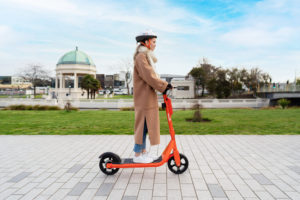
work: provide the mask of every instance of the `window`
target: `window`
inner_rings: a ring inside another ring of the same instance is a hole
[[[189,86],[177,86],[177,90],[189,90]]]

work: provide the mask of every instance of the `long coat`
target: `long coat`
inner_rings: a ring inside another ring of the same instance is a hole
[[[133,90],[135,113],[135,131],[134,136],[136,144],[142,144],[144,124],[145,120],[147,124],[149,139],[151,145],[155,145],[160,143],[160,130],[159,111],[157,95],[155,90],[162,92],[166,89],[168,83],[158,78],[149,61],[145,52],[141,52],[136,55],[134,63],[133,84]]]

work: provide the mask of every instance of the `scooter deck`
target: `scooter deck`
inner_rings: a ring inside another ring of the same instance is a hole
[[[133,160],[133,158],[123,158],[125,159],[121,159],[121,164],[129,164],[134,163]],[[162,156],[160,156],[160,157],[152,162],[153,163],[158,163],[162,161]]]

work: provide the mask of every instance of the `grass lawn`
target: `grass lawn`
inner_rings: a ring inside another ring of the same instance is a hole
[[[31,96],[29,95],[0,95],[0,98],[28,98]],[[35,99],[41,99],[42,97],[42,95],[36,95]]]
[[[76,111],[69,112],[63,111],[10,111],[0,110],[0,134],[62,134],[60,135],[69,134],[133,134],[134,120],[134,112],[132,111]],[[193,116],[193,111],[189,110],[183,111],[174,111],[172,118],[176,134],[300,134],[300,109],[294,108],[284,110],[280,109],[205,109],[202,110],[203,117],[211,119],[211,122],[203,122],[199,123],[191,122],[186,122],[184,118],[189,118]],[[165,111],[160,111],[161,130],[161,134],[169,134]]]

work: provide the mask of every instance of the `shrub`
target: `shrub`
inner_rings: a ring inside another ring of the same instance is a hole
[[[121,110],[119,111],[134,111],[134,107],[123,107],[119,109]]]
[[[64,108],[64,110],[68,112],[73,111],[78,111],[78,108],[72,107],[71,103],[69,102],[67,102]]]
[[[283,108],[281,109],[285,109],[290,103],[290,101],[286,99],[280,99],[279,101],[278,99],[278,104]]]
[[[48,106],[48,110],[61,110],[61,108],[57,106]]]
[[[22,105],[11,105],[7,107],[3,108],[6,110],[61,110],[58,106],[54,106],[38,105],[31,106],[33,105],[26,105],[20,104]]]

